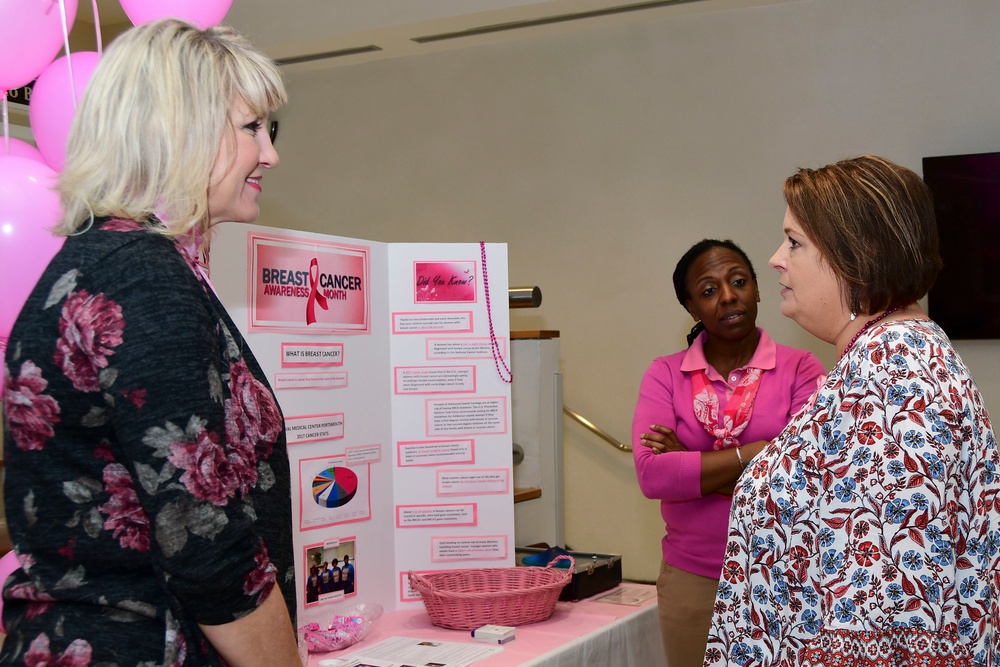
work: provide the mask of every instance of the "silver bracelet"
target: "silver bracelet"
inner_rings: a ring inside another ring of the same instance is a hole
[[[743,460],[742,456],[740,452],[740,448],[738,445],[735,449],[736,454],[742,469],[746,469],[746,465]]]

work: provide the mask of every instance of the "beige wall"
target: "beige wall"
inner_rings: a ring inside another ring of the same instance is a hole
[[[292,103],[278,113],[281,167],[264,180],[263,224],[386,241],[452,242],[485,240],[509,243],[511,285],[540,285],[545,299],[538,311],[512,311],[512,328],[560,329],[566,404],[626,440],[639,380],[651,358],[678,350],[691,323],[672,296],[670,273],[681,251],[704,236],[730,237],[743,245],[757,265],[763,296],[759,321],[781,342],[812,349],[829,365],[833,352],[779,315],[776,277],[765,262],[780,241],[781,181],[799,165],[815,166],[863,152],[878,152],[920,171],[922,156],[1000,150],[1000,4],[991,0],[811,0],[758,8],[694,15],[318,71],[287,73]],[[656,503],[640,498],[630,460],[569,422],[565,423],[567,540],[572,548],[624,554],[625,577],[651,581],[657,572],[662,525]],[[959,344],[995,415],[1000,415],[1000,342]]]

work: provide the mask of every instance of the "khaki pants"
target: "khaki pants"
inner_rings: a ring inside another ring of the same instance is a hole
[[[701,667],[704,661],[707,639],[711,623],[718,584],[718,580],[697,575],[678,569],[663,562],[657,582],[657,593],[661,631],[666,657],[667,667]]]

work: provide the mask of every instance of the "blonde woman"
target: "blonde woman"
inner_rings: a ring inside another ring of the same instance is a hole
[[[106,50],[77,112],[59,185],[65,213],[59,230],[68,238],[32,292],[12,330],[4,366],[5,493],[10,531],[21,566],[4,585],[4,622],[9,634],[0,654],[2,664],[299,666],[291,615],[294,609],[288,464],[282,416],[261,369],[200,269],[198,252],[216,222],[253,222],[265,172],[279,163],[265,127],[268,114],[286,100],[276,66],[228,27],[200,29],[174,19],[133,28]]]

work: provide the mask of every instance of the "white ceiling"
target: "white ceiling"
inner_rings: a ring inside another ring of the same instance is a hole
[[[250,37],[257,46],[279,61],[304,58],[312,60],[286,64],[288,68],[305,69],[356,63],[374,59],[412,55],[569,30],[588,29],[617,22],[630,22],[697,12],[716,11],[785,2],[792,0],[235,0],[225,20]],[[130,23],[118,0],[96,0],[105,42]],[[93,24],[92,0],[79,0],[78,21]]]

